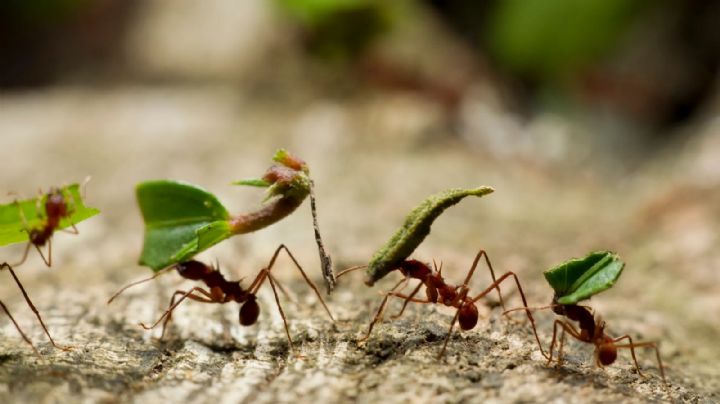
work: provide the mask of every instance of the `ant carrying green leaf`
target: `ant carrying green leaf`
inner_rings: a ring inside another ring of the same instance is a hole
[[[620,276],[625,264],[619,259],[618,255],[608,251],[593,252],[581,259],[572,259],[545,271],[544,276],[555,292],[552,302],[549,306],[533,308],[526,307],[505,311],[507,313],[518,310],[527,310],[552,309],[555,314],[566,318],[554,320],[553,333],[548,358],[548,364],[552,362],[554,349],[557,339],[557,332],[560,328],[560,339],[556,366],[561,366],[565,336],[567,334],[579,341],[595,345],[595,361],[597,366],[602,367],[610,365],[616,361],[618,349],[629,349],[637,372],[642,376],[635,353],[635,348],[650,348],[655,350],[656,357],[663,382],[667,384],[664,370],[657,342],[634,342],[630,336],[611,337],[605,332],[606,324],[591,308],[578,303],[612,287]],[[577,329],[573,322],[578,322]],[[619,343],[625,339],[627,343]],[[541,351],[542,347],[538,340]]]
[[[51,188],[49,192],[36,198],[18,201],[0,206],[0,245],[4,245],[27,241],[23,256],[19,263],[11,265],[6,262],[0,264],[0,271],[8,270],[22,293],[26,302],[36,316],[49,340],[55,348],[65,349],[55,343],[39,313],[13,269],[24,263],[32,246],[36,248],[46,265],[50,267],[52,263],[52,253],[51,244],[54,233],[72,227],[71,233],[78,234],[76,224],[99,213],[99,210],[85,206],[77,183],[63,188]],[[4,304],[0,302],[1,307],[11,320],[17,330],[38,356],[42,356],[31,341],[21,329]],[[48,254],[47,259],[40,248],[48,244]]]
[[[248,289],[243,289],[238,282],[226,281],[217,268],[213,268],[192,259],[195,255],[232,236],[256,231],[276,223],[296,210],[309,194],[316,241],[318,246],[323,274],[330,292],[335,282],[330,256],[326,255],[318,227],[313,188],[307,163],[284,150],[279,150],[272,159],[279,164],[270,167],[262,178],[240,181],[234,184],[267,188],[267,198],[259,208],[248,213],[232,216],[214,195],[191,184],[165,180],[144,182],[137,185],[137,198],[145,223],[145,240],[139,264],[150,266],[156,272],[155,276],[128,285],[116,293],[108,303],[129,287],[155,278],[163,273],[174,270],[187,279],[203,281],[208,289],[196,287],[188,291],[175,291],[167,312],[150,329],[164,319],[164,326],[169,321],[172,311],[186,298],[207,303],[225,303],[233,301],[243,304],[240,315],[240,322],[244,325],[254,324],[259,308],[255,309],[255,293],[267,278],[274,290],[277,281],[270,273],[280,251],[285,251],[316,294],[332,319],[330,313],[316,288],[286,246],[282,245],[277,248],[267,268],[263,269]],[[284,321],[285,317],[276,294],[276,301]],[[287,337],[292,344],[286,322]],[[175,296],[182,296],[176,303]]]
[[[402,310],[392,318],[398,318],[404,311],[409,302],[424,304],[440,304],[457,309],[438,357],[443,356],[454,326],[458,321],[462,330],[471,330],[477,325],[478,317],[477,302],[493,290],[497,290],[501,306],[505,308],[499,285],[510,277],[514,278],[524,305],[527,306],[526,299],[518,278],[513,272],[507,272],[497,279],[487,254],[484,250],[480,250],[461,285],[453,285],[446,282],[442,276],[442,268],[432,267],[420,261],[407,259],[430,232],[433,221],[448,208],[458,203],[467,196],[475,196],[480,197],[492,193],[493,189],[489,187],[481,187],[473,189],[451,189],[428,197],[410,212],[401,228],[391,237],[390,241],[376,252],[369,264],[346,269],[338,274],[338,278],[350,272],[367,267],[365,282],[369,287],[390,272],[397,271],[404,276],[385,295],[362,341],[368,339],[375,325],[381,318],[390,297],[404,299]],[[477,295],[472,296],[468,285],[481,258],[483,257],[491,275],[492,284]],[[404,294],[400,292],[413,278],[420,281],[411,294]],[[423,286],[427,297],[421,300],[415,297]],[[534,320],[531,314],[527,312],[528,317],[534,325]]]

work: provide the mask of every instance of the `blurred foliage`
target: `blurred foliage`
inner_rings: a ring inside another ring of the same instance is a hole
[[[87,7],[98,0],[4,0],[0,2],[0,19],[5,23],[11,23],[15,25],[26,24],[43,24],[60,22],[73,17]]]
[[[390,30],[398,11],[397,6],[405,1],[363,0],[276,0],[280,6],[291,19],[303,30],[305,37],[305,43],[309,51],[324,59],[339,61],[352,60],[361,55],[379,38]]]
[[[649,2],[644,0],[506,0],[497,2],[496,8],[490,14],[487,27],[488,50],[503,66],[517,73],[532,78],[552,78],[563,75],[594,61],[614,46],[636,16]]]

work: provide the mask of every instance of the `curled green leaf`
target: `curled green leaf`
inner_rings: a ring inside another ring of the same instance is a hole
[[[578,259],[571,259],[544,272],[544,276],[555,292],[557,303],[562,304],[575,304],[612,287],[620,276],[625,264],[619,258],[617,254],[607,251],[590,252],[586,257]]]
[[[430,232],[432,224],[438,216],[448,208],[458,203],[467,196],[474,196],[481,197],[494,191],[491,187],[484,186],[472,189],[451,189],[432,195],[424,200],[410,212],[401,228],[394,234],[388,242],[375,253],[368,265],[366,272],[365,283],[370,286],[394,269],[403,261],[409,257]]]
[[[32,198],[6,204],[0,206],[0,246],[28,241],[30,229],[41,227],[45,220],[44,205],[48,195],[44,195],[37,198]],[[82,198],[78,184],[72,184],[60,189],[68,204],[70,211],[69,217],[62,218],[57,229],[64,229],[87,219],[101,212],[97,209],[86,206]],[[25,222],[19,211],[23,211]]]

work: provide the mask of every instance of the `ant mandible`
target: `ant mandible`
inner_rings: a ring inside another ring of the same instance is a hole
[[[426,264],[417,260],[404,260],[393,270],[398,270],[404,277],[391,288],[385,295],[373,319],[365,336],[359,342],[367,340],[372,332],[374,326],[381,318],[385,307],[390,297],[405,299],[401,310],[391,318],[396,319],[402,315],[409,302],[424,304],[440,304],[457,309],[452,321],[438,358],[443,356],[454,326],[457,321],[462,330],[471,330],[477,325],[479,315],[476,302],[495,289],[498,293],[501,307],[505,308],[499,285],[509,277],[513,277],[518,289],[525,307],[527,307],[526,299],[517,275],[512,272],[507,272],[497,279],[486,251],[480,250],[477,254],[463,284],[456,286],[446,283],[442,276],[442,264],[439,269],[434,263],[432,269]],[[481,258],[484,258],[493,280],[492,284],[475,296],[470,296],[469,283]],[[412,278],[421,281],[409,295],[402,294],[396,290],[404,288]],[[533,327],[535,338],[540,342],[537,334],[534,319],[529,311],[525,311]],[[338,274],[337,279],[349,272],[359,269],[365,268],[365,265],[346,269]],[[425,285],[426,299],[415,298],[421,287]]]
[[[558,326],[561,330],[556,366],[560,367],[562,363],[563,348],[566,333],[579,341],[590,344],[595,346],[594,354],[596,365],[603,368],[616,362],[618,349],[630,349],[635,368],[640,376],[644,376],[641,372],[634,349],[643,347],[654,349],[663,382],[667,386],[664,369],[657,342],[646,341],[638,342],[633,342],[632,337],[628,334],[614,338],[605,333],[606,323],[600,317],[595,315],[590,307],[576,304],[558,304],[556,295],[551,305],[542,307],[532,308],[527,307],[508,310],[505,314],[519,310],[535,310],[551,308],[555,314],[565,317],[570,320],[578,323],[579,330],[571,323],[564,319],[555,319],[553,327],[553,333],[548,356],[544,356],[548,359],[548,365],[552,362],[554,349],[557,338]],[[628,340],[626,344],[617,344],[623,340]],[[542,347],[538,341],[541,351]]]
[[[309,278],[296,259],[285,245],[280,245],[275,251],[267,267],[262,269],[247,289],[243,289],[239,281],[227,281],[217,267],[209,266],[196,260],[192,260],[176,264],[156,273],[153,277],[132,283],[121,289],[109,299],[108,304],[128,288],[155,278],[161,274],[174,269],[185,279],[204,282],[207,289],[196,286],[186,291],[182,290],[177,290],[173,293],[167,310],[150,326],[140,323],[140,326],[147,330],[154,328],[162,322],[162,332],[160,337],[162,341],[166,331],[166,327],[172,316],[172,312],[186,299],[197,301],[203,303],[213,303],[222,304],[232,302],[241,304],[239,312],[239,321],[242,326],[249,326],[255,324],[260,312],[260,308],[256,300],[256,295],[259,289],[266,280],[270,283],[278,309],[283,321],[286,334],[291,349],[294,349],[287,321],[277,293],[277,287],[287,296],[287,292],[271,273],[273,267],[281,251],[285,251],[301,274],[306,282],[315,293],[331,320],[335,321],[329,309],[325,303],[317,287]]]
[[[45,199],[44,206],[44,216],[43,221],[38,227],[29,228],[25,214],[18,201],[14,202],[17,204],[21,218],[29,235],[29,241],[21,259],[18,263],[14,264],[16,267],[24,263],[27,258],[31,246],[35,246],[39,254],[44,262],[48,267],[52,267],[52,237],[55,231],[59,228],[61,219],[69,218],[73,212],[65,198],[61,188],[52,187],[48,193],[44,195]],[[66,229],[59,229],[72,234],[80,234],[74,223],[71,223],[72,230]],[[47,259],[40,248],[48,244],[48,256]],[[42,198],[38,198],[38,204],[39,204]],[[40,206],[36,211],[41,212]]]

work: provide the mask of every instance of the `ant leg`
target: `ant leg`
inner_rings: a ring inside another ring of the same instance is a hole
[[[414,296],[418,293],[423,284],[421,281],[412,292],[405,300],[401,309],[398,313],[397,315],[391,316],[391,319],[397,319],[402,316],[403,313],[407,306],[410,301],[413,301]]]
[[[11,266],[4,262],[0,267],[0,269],[8,269],[20,290],[23,295],[26,302],[31,309],[34,313],[53,346],[58,349],[65,351],[69,350],[69,348],[60,346],[54,341],[49,332],[39,312],[31,300],[23,286],[19,280]]]
[[[481,249],[477,254],[469,271],[462,285],[467,288],[467,286],[479,262],[480,258],[484,257],[486,264],[489,269],[493,283],[492,284],[491,289],[495,289],[497,290],[501,306],[505,309],[504,303],[499,285],[501,281],[496,280],[495,273],[486,251]]]
[[[41,359],[43,359],[43,357],[27,336],[21,329],[19,325],[10,313],[4,303],[0,300],[0,306],[9,318],[14,325],[17,330],[25,341],[33,350],[37,356]]]
[[[171,315],[172,311],[174,311],[180,303],[182,303],[185,299],[189,297],[193,300],[201,301],[205,303],[213,303],[217,302],[213,300],[210,293],[200,287],[194,287],[187,292],[183,291],[176,291],[175,293],[183,294],[181,298],[175,303],[170,305],[160,318],[150,326],[148,326],[143,323],[138,324],[145,329],[149,330],[155,327],[166,317]],[[206,301],[204,297],[195,295],[192,293],[198,292],[208,297]]]
[[[553,334],[549,350],[549,355],[545,357],[548,358],[548,366],[552,361],[552,356],[556,340],[557,333],[557,329],[558,325],[562,328],[562,332],[560,346],[558,352],[558,367],[560,366],[562,359],[562,347],[564,343],[564,336],[566,332],[575,338],[581,341],[586,342],[582,340],[578,331],[570,324],[562,320],[555,320],[553,327]]]
[[[280,252],[284,250],[301,274],[308,285],[314,292],[325,310],[330,318],[333,322],[335,321],[330,311],[320,293],[317,287],[310,279],[302,268],[299,263],[290,251],[284,244],[281,244],[275,251],[266,269],[269,274],[273,267]]]
[[[558,355],[556,365],[557,369],[558,368],[562,366],[563,358],[563,352],[566,334],[566,330],[563,326],[562,331],[560,337],[560,341],[558,351]]]
[[[367,332],[365,336],[358,340],[358,342],[362,342],[368,339],[372,331],[374,326],[381,318],[385,307],[389,298],[395,290],[399,287],[404,283],[407,282],[407,278],[403,278],[386,294],[381,303],[373,319],[370,324]]]
[[[341,271],[336,275],[336,279],[348,273],[361,269],[367,268],[367,265],[358,265],[360,266],[355,266],[345,269]]]
[[[32,243],[30,242],[28,242],[26,246],[25,250],[20,261],[12,265],[15,267],[17,267],[23,264],[26,260],[28,256]]]
[[[266,279],[269,281],[273,292],[275,301],[284,324],[284,326],[290,348],[294,353],[294,345],[290,335],[289,328],[285,314],[278,297],[276,286],[280,287],[279,282],[274,278],[270,272],[270,269],[262,269],[261,271],[248,289],[248,291],[251,295],[255,295]],[[279,249],[277,249],[271,261],[271,266],[276,258],[279,251]]]
[[[460,311],[460,307],[456,311],[456,312],[450,325],[450,326],[449,330],[439,354],[437,358],[441,359],[444,354],[445,350],[450,338],[454,326],[458,319]]]
[[[71,230],[67,229],[69,228],[60,229],[62,232],[70,234],[77,235],[79,234],[79,231],[74,223],[71,223],[70,226],[73,229]]]
[[[276,288],[276,284],[277,282],[270,272],[268,268],[268,270],[264,270],[267,274],[267,278],[271,286],[274,295],[275,301],[284,324],[284,326],[290,349],[294,352],[295,351],[293,342],[290,335],[289,328],[286,317],[280,303]]]
[[[117,297],[129,288],[137,285],[154,279],[161,275],[166,273],[176,268],[175,266],[171,266],[157,272],[151,277],[130,283],[122,288],[114,294],[112,296],[108,301],[107,304],[109,304]]]
[[[632,338],[628,335],[624,335],[624,336],[614,339],[613,338],[613,342],[617,342],[623,339],[628,339],[629,344],[623,344],[614,346],[617,348],[627,348],[631,350],[631,353],[634,363],[639,375],[644,377],[640,370],[636,357],[635,353],[634,348],[640,347],[644,347],[651,348],[655,350],[656,356],[660,370],[661,375],[663,380],[663,383],[667,384],[664,369],[658,347],[656,342],[643,342],[633,343]]]
[[[52,237],[50,237],[47,242],[48,246],[48,258],[46,259],[41,250],[39,246],[35,246],[38,252],[45,263],[48,267],[52,267]]]
[[[210,299],[192,294],[187,296],[189,299],[205,303],[213,303],[215,302],[208,293],[206,296]],[[171,311],[165,318],[162,324],[162,330],[160,340],[163,340],[166,330],[167,325],[173,316]],[[173,293],[168,307],[172,307],[174,305],[176,296],[181,295],[186,293],[180,290],[178,290]],[[203,293],[206,293],[205,289],[200,291]]]
[[[533,333],[537,342],[542,355],[550,361],[551,356],[549,357],[544,351],[538,335],[534,318],[528,306],[526,298],[518,277],[514,272],[506,272],[491,285],[471,299],[475,302],[485,296],[511,275],[514,279],[522,300],[524,309],[533,329]],[[507,310],[504,314],[508,313]]]

